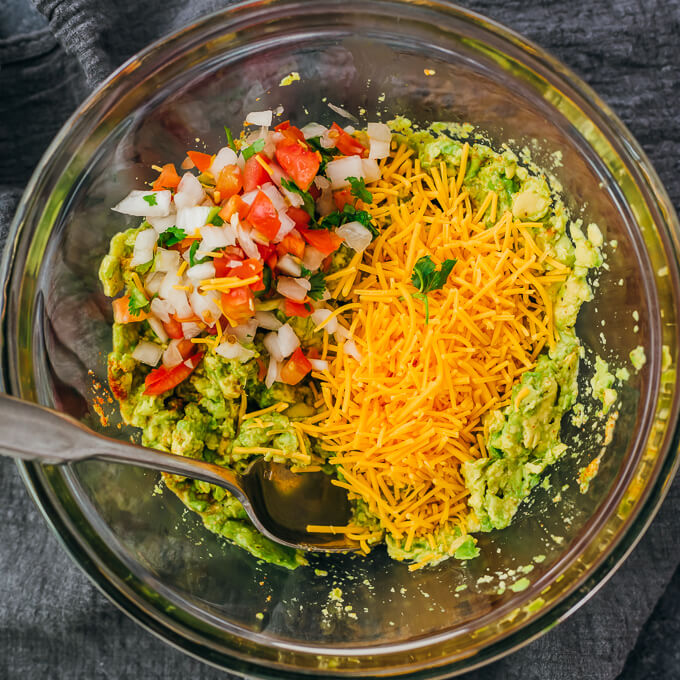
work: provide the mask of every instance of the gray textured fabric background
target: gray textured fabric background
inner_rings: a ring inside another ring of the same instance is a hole
[[[26,494],[11,462],[2,460],[0,470],[0,679],[189,678],[199,679],[228,677],[170,648],[136,626],[104,599],[59,547]],[[25,0],[0,0],[0,237],[2,241],[23,186],[47,144],[82,98],[116,66],[150,41],[201,15],[230,4],[213,0],[119,0],[36,0],[34,8]],[[602,0],[541,0],[531,3],[514,0],[481,0],[464,4],[523,33],[557,55],[597,90],[637,136],[666,184],[676,209],[680,204],[680,2],[676,0],[621,0],[615,4]],[[518,653],[466,677],[470,680],[494,679],[553,680],[671,679],[680,677],[680,521],[680,483],[676,482],[653,525],[624,565],[596,595],[563,624]]]

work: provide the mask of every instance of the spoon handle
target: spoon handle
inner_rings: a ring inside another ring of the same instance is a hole
[[[225,487],[247,502],[240,476],[227,469],[205,462],[112,439],[91,431],[81,423],[69,416],[30,402],[18,399],[5,394],[0,394],[0,455],[50,464],[65,464],[95,458],[111,462],[126,463],[189,477]]]

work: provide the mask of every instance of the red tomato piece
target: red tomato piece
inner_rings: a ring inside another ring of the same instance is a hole
[[[352,194],[350,189],[343,189],[333,193],[333,198],[338,211],[342,211],[345,205],[348,204],[355,206],[356,201],[357,199]]]
[[[339,248],[344,239],[325,229],[308,229],[301,227],[297,227],[297,229],[306,242],[318,250],[325,255],[329,255]]]
[[[223,220],[228,222],[234,214],[238,213],[239,217],[241,220],[245,219],[248,213],[250,206],[242,200],[239,195],[233,195],[227,201],[218,214]]]
[[[296,226],[302,226],[304,227],[309,224],[311,218],[308,212],[301,208],[292,206],[287,209],[286,214],[295,222]]]
[[[336,148],[343,154],[347,156],[356,155],[366,157],[368,153],[368,149],[357,139],[341,128],[337,123],[333,123],[330,130],[330,134],[331,138],[335,139]]]
[[[175,339],[183,339],[184,335],[182,330],[181,323],[174,318],[175,317],[170,317],[169,322],[163,322],[163,326],[165,331],[170,338]]]
[[[302,258],[304,254],[305,242],[298,234],[292,232],[287,234],[277,246],[277,252],[281,257],[286,254],[289,253],[299,258]]]
[[[265,289],[262,277],[263,265],[263,261],[250,258],[251,259],[246,260],[240,265],[231,269],[231,275],[244,279],[250,278],[254,276],[258,276],[258,280],[256,283],[248,284],[250,289],[255,292],[260,291]]]
[[[196,369],[205,352],[197,352],[180,364],[169,369],[164,366],[161,366],[151,371],[146,377],[144,394],[150,396],[159,395],[174,388],[186,379]]]
[[[174,164],[170,163],[163,166],[161,172],[153,185],[153,190],[171,189],[175,189],[178,185],[181,179],[176,171]]]
[[[187,155],[201,173],[208,171],[212,163],[213,157],[209,154],[204,153],[196,151],[187,151]]]
[[[148,318],[148,313],[143,310],[138,310],[138,314],[130,314],[129,307],[130,298],[128,294],[124,296],[116,299],[112,302],[114,321],[122,324],[140,321],[144,320]]]
[[[276,157],[283,170],[288,173],[297,186],[304,191],[308,189],[316,176],[320,166],[320,160],[317,153],[297,143],[292,143],[289,141],[284,141],[276,149]]]
[[[245,286],[231,289],[227,292],[222,293],[221,298],[222,309],[228,318],[238,324],[252,317],[255,313],[253,293],[249,287]]]
[[[281,223],[277,212],[270,198],[264,192],[259,191],[252,203],[248,214],[247,219],[255,229],[269,240],[273,240],[276,236],[279,230]]]
[[[282,367],[280,373],[281,382],[291,385],[296,385],[312,370],[312,366],[299,347],[295,351]]]
[[[254,155],[246,161],[243,173],[243,190],[247,193],[272,180],[269,174]],[[261,156],[262,160],[268,161],[266,157],[260,153],[256,155]]]
[[[284,121],[275,127],[275,131],[279,132],[285,136],[289,140],[295,142],[298,140],[305,143],[304,135],[300,129],[295,126],[290,125],[290,121]]]
[[[230,164],[225,166],[220,172],[216,182],[216,191],[219,191],[219,202],[222,202],[239,193],[243,184],[242,172],[238,166],[234,164]]]
[[[285,300],[284,311],[287,316],[295,316],[305,318],[311,315],[314,311],[310,303],[301,303],[295,302],[286,298]]]

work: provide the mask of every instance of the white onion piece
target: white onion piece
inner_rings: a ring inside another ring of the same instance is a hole
[[[247,321],[229,329],[229,332],[235,336],[240,342],[244,343],[253,341],[257,330],[258,324],[256,318],[252,318]]]
[[[283,197],[271,181],[260,186],[260,190],[268,196],[277,211],[285,211],[287,207]]]
[[[195,314],[211,327],[222,314],[214,298],[211,294],[202,295],[195,289],[189,294],[189,302]]]
[[[161,321],[157,318],[151,316],[147,319],[151,328],[160,341],[164,342],[168,340],[168,336]]]
[[[156,272],[149,274],[146,278],[144,282],[144,288],[150,295],[154,295],[159,292],[161,283],[162,283],[164,277],[164,273],[156,271]]]
[[[375,123],[367,123],[367,133],[370,139],[375,139],[376,141],[380,141],[390,143],[392,135],[391,131],[388,125],[384,123],[375,122]]]
[[[250,206],[254,200],[256,196],[259,191],[260,190],[256,189],[249,192],[245,193],[241,196],[241,200],[245,203]]]
[[[278,213],[280,224],[279,229],[273,241],[276,243],[280,242],[285,236],[295,229],[295,221],[291,217],[287,215],[284,209]]]
[[[280,271],[293,277],[299,277],[301,273],[301,265],[288,252],[278,260],[276,267]]]
[[[353,121],[359,123],[358,119],[352,114],[345,109],[328,102],[328,107],[336,113],[342,117]]]
[[[278,330],[283,324],[272,312],[262,311],[257,311],[255,314],[255,319],[259,327],[269,330]]]
[[[192,206],[194,207],[181,208],[177,211],[176,226],[184,230],[189,236],[196,230],[206,225],[211,209],[209,206]]]
[[[204,253],[227,246],[235,245],[234,233],[231,228],[208,226],[201,227],[200,233],[203,238],[197,249]]]
[[[201,281],[205,279],[214,278],[216,274],[214,262],[210,261],[209,262],[201,263],[189,268],[186,273],[187,277],[194,283]]]
[[[154,343],[142,340],[137,345],[132,353],[134,359],[150,366],[156,366],[161,358],[163,351],[162,347]]]
[[[273,384],[279,377],[280,370],[280,366],[279,362],[272,358],[270,358],[268,369],[265,378],[265,387],[270,388]]]
[[[320,145],[324,148],[328,149],[336,147],[336,141],[330,134],[330,130],[325,132],[320,138]]]
[[[279,337],[277,332],[272,332],[265,335],[263,339],[263,343],[269,354],[271,361],[282,361],[283,357],[280,346]]]
[[[369,159],[376,160],[386,158],[390,155],[390,142],[385,142],[372,139],[370,140]]]
[[[359,222],[353,221],[345,224],[341,226],[336,230],[336,234],[344,239],[347,246],[359,253],[364,251],[370,244],[373,237],[370,231]]]
[[[173,339],[163,354],[162,360],[163,364],[167,368],[171,368],[178,365],[183,362],[183,357],[179,351],[178,346],[181,341],[178,339]]]
[[[300,341],[292,327],[287,323],[281,326],[277,331],[278,339],[279,349],[283,358],[287,358],[289,356],[300,346]]]
[[[197,336],[201,333],[201,328],[197,323],[191,322],[185,322],[181,324],[183,335],[185,339],[189,339],[193,338]]]
[[[135,267],[147,263],[153,259],[154,254],[153,249],[157,239],[157,235],[154,229],[146,229],[138,232],[133,249],[133,256],[130,262],[130,267]]]
[[[150,191],[132,190],[129,194],[111,209],[117,212],[128,215],[142,217],[166,217],[170,212],[170,205],[171,193],[169,190],[155,191]],[[154,206],[143,198],[153,196],[150,202],[155,202]]]
[[[315,178],[314,183],[317,188],[321,190],[321,194],[316,201],[316,207],[321,216],[325,216],[336,210],[336,208],[332,194],[331,187],[331,183],[326,178],[319,175]]]
[[[322,252],[310,245],[306,245],[302,260],[302,264],[309,270],[312,272],[316,272],[318,270],[326,256]]]
[[[212,162],[209,171],[214,177],[216,179],[218,178],[220,173],[225,166],[237,164],[237,155],[235,151],[229,147],[223,147],[218,152]]]
[[[377,180],[381,178],[381,173],[377,161],[374,159],[368,159],[362,158],[362,166],[364,173],[364,178],[366,182],[372,182]]]
[[[150,308],[152,313],[161,321],[166,323],[170,321],[170,315],[173,310],[170,304],[166,300],[159,298],[154,298],[151,302]]]
[[[205,197],[205,193],[201,184],[197,178],[192,173],[188,172],[183,175],[178,187],[174,199],[175,206],[179,209],[191,207],[199,205]]]
[[[353,340],[348,340],[344,342],[343,348],[345,353],[349,356],[357,360],[357,361],[361,361],[362,356],[355,344]]]
[[[317,326],[324,322],[332,313],[331,309],[323,308],[314,310],[311,315],[312,320],[315,324]],[[328,333],[335,333],[339,327],[339,325],[336,318],[334,316],[324,327]]]
[[[304,205],[304,201],[302,197],[299,193],[291,191],[282,186],[281,185],[280,189],[283,194],[288,201],[291,206],[296,207],[301,207]]]
[[[175,225],[176,217],[176,212],[173,210],[170,214],[164,217],[159,217],[147,216],[147,220],[158,234],[162,233],[168,229]]]
[[[305,139],[322,136],[326,132],[328,131],[328,128],[318,123],[312,122],[307,124],[300,129],[303,134]]]
[[[226,359],[238,360],[241,364],[252,358],[256,354],[253,350],[245,348],[238,342],[223,342],[215,348],[215,352]]]
[[[350,334],[348,330],[344,327],[339,324],[334,333],[336,339],[341,340],[346,340],[351,338]]]
[[[272,122],[272,110],[267,110],[265,111],[256,111],[248,113],[245,119],[246,123],[265,127],[269,127]]]
[[[167,301],[179,318],[186,318],[192,315],[192,311],[188,301],[187,296],[185,291],[174,288],[174,286],[183,285],[181,281],[177,276],[176,273],[171,271],[166,274],[159,291],[159,296]]]
[[[180,258],[179,252],[162,248],[158,248],[156,255],[155,268],[157,272],[162,272],[175,271],[179,268]]]
[[[254,241],[248,232],[240,224],[237,228],[237,236],[239,244],[248,258],[260,259],[259,251]]]
[[[293,280],[304,289],[307,291],[311,290],[311,285],[310,281],[306,278],[296,278]]]
[[[321,175],[317,175],[313,182],[317,188],[321,190],[325,189],[330,188],[331,184],[329,180]]]
[[[241,152],[240,154],[240,151],[237,157],[237,164],[240,169],[243,170],[245,166],[245,162],[246,162]]]
[[[328,370],[329,366],[328,361],[319,359],[312,359],[308,359],[311,365],[313,370],[320,371]]]
[[[326,167],[326,173],[333,189],[340,189],[349,186],[348,177],[364,178],[363,166],[361,161],[361,157],[357,155],[353,155],[329,162]]]

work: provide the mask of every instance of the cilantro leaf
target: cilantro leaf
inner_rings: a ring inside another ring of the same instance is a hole
[[[425,294],[432,291],[440,289],[444,286],[451,272],[457,261],[456,259],[448,259],[443,262],[439,271],[437,271],[436,266],[430,256],[423,256],[415,264],[411,278],[411,282],[420,292]]]
[[[131,316],[140,316],[140,310],[146,309],[150,303],[145,294],[134,285],[129,286],[129,297],[128,310]]]
[[[324,274],[319,271],[309,277],[311,286],[307,296],[314,300],[318,301],[322,299],[326,288],[326,283]]]
[[[149,206],[156,206],[157,204],[157,198],[155,194],[149,194],[142,197],[144,201],[148,203]]]
[[[198,248],[199,244],[199,240],[194,240],[191,245],[189,251],[189,263],[191,267],[192,267],[199,263],[195,259],[196,252]],[[200,262],[204,262],[206,258],[202,258]]]
[[[328,162],[333,160],[336,155],[340,154],[339,150],[334,147],[328,148],[323,147],[320,142],[320,137],[316,136],[305,140],[312,150],[319,152],[321,156],[321,162],[319,172],[321,174],[325,172],[326,165]]]
[[[364,202],[369,204],[373,202],[373,197],[366,187],[365,181],[363,178],[351,177],[346,177],[347,181],[349,181],[351,188],[351,194]]]
[[[232,133],[229,127],[225,126],[224,125],[224,129],[226,134],[227,143],[228,145],[233,151],[238,152],[238,150],[235,144]]]
[[[264,148],[265,144],[265,139],[258,139],[252,144],[244,149],[243,148],[242,154],[244,159],[247,160],[257,153],[261,152]]]
[[[184,239],[187,234],[183,229],[173,226],[160,234],[157,241],[158,246],[162,247],[175,245]]]
[[[272,286],[273,278],[272,271],[270,267],[266,264],[264,264],[262,272],[262,282],[264,286],[263,290],[254,292],[255,297],[260,298],[266,296],[270,291]]]
[[[326,228],[330,226],[338,227],[348,222],[357,221],[369,230],[375,238],[379,233],[372,221],[369,213],[362,210],[358,210],[349,204],[345,204],[342,211],[335,211],[324,217],[320,228]]]
[[[281,183],[282,187],[291,192],[296,193],[302,197],[303,201],[303,206],[306,212],[313,218],[316,206],[314,199],[308,191],[301,190],[293,181],[282,178]]]

